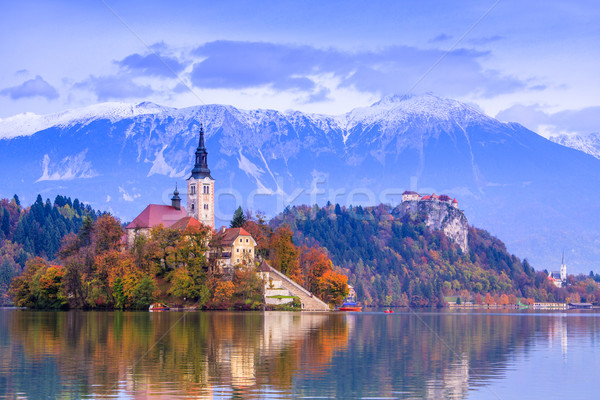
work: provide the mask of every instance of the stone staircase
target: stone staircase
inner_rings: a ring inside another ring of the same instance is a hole
[[[285,304],[291,302],[292,298],[273,298],[268,296],[295,296],[299,298],[302,304],[302,311],[330,311],[329,306],[304,288],[285,275],[273,268],[263,260],[258,270],[262,273],[265,280],[265,304]]]

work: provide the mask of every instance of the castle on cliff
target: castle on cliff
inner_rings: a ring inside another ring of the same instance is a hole
[[[430,195],[421,195],[414,191],[405,191],[402,195],[402,202],[409,201],[432,201],[444,203],[448,204],[457,209],[458,209],[458,202],[455,197],[454,200],[448,196],[444,194],[439,196],[434,193]]]

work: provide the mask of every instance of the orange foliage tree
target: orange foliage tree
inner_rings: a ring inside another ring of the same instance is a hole
[[[348,277],[335,271],[329,270],[318,280],[319,288],[319,293],[324,301],[337,305],[341,304],[344,298],[348,295],[349,291],[348,284],[347,285]]]
[[[272,266],[302,285],[303,282],[301,272],[299,268],[298,251],[292,240],[293,233],[287,224],[277,228],[270,239],[271,259],[270,259]]]
[[[333,270],[333,264],[325,252],[322,248],[302,246],[299,251],[299,258],[300,270],[303,276],[304,285],[310,292],[317,292],[319,288],[319,279],[327,272]]]

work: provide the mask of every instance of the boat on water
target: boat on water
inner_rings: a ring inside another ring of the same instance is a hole
[[[343,311],[360,312],[362,309],[361,305],[360,307],[356,302],[344,302],[338,309],[338,311]]]
[[[169,308],[166,304],[162,303],[154,303],[150,305],[149,310],[150,311],[168,311],[169,309]]]
[[[384,312],[384,313],[389,314],[395,313],[394,312],[394,311],[390,309],[386,309]]]

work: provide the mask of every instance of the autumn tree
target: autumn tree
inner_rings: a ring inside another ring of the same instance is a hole
[[[246,214],[246,221],[243,227],[257,241],[256,255],[265,259],[269,259],[269,238],[273,232],[270,226],[266,224],[265,216],[261,213],[257,213],[255,217],[251,214]]]
[[[318,279],[319,291],[319,295],[323,301],[336,305],[341,304],[344,298],[348,295],[349,291],[348,284],[347,285],[348,277],[335,271],[330,270]]]
[[[220,280],[216,282],[213,295],[213,300],[214,304],[218,307],[228,308],[233,295],[235,290],[234,284],[230,281]]]
[[[122,239],[125,233],[119,221],[107,214],[98,218],[93,227],[92,236],[92,240],[95,245],[95,249],[96,253],[100,253],[113,250],[120,250],[122,246]]]
[[[162,224],[151,229],[149,238],[147,242],[147,258],[152,267],[152,272],[159,276],[162,276],[166,274],[177,266],[177,256],[174,252],[175,248],[174,247],[181,237],[182,232],[174,229],[165,228]]]
[[[51,308],[64,308],[67,304],[66,297],[62,289],[62,280],[64,276],[64,269],[60,266],[47,264],[44,260],[38,257],[32,259],[28,262],[24,273],[12,282],[10,292],[16,305],[21,307],[40,308],[44,309]]]
[[[236,302],[236,307],[246,309],[259,309],[263,304],[264,283],[262,279],[256,272],[256,268],[252,267],[248,268],[244,267],[235,269],[234,276],[232,281],[235,289],[233,295]]]
[[[277,228],[271,237],[270,242],[270,248],[272,252],[270,261],[272,266],[302,285],[302,278],[299,266],[298,251],[294,244],[292,239],[293,233],[287,224]]]
[[[327,272],[333,270],[333,264],[325,252],[322,248],[302,246],[299,250],[299,262],[300,268],[303,278],[304,286],[310,291],[315,293],[318,289],[318,283],[320,278]]]

